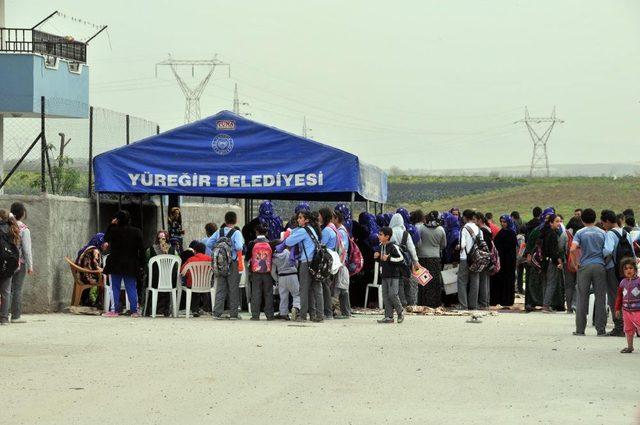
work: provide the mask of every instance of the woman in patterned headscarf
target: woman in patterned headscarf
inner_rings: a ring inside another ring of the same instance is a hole
[[[517,227],[510,215],[505,214],[500,217],[500,223],[501,229],[496,235],[493,242],[498,252],[500,261],[500,271],[491,277],[490,305],[500,305],[503,307],[509,307],[514,304],[515,292],[515,284],[517,260]]]
[[[369,245],[374,248],[379,245],[379,241],[378,237],[379,227],[377,223],[376,218],[373,214],[366,212],[362,212],[359,217],[358,222],[366,231],[366,240]]]
[[[379,228],[383,227],[386,225],[385,222],[384,214],[377,214],[375,217],[376,223],[378,227]]]
[[[78,251],[76,259],[76,264],[80,265],[80,259],[87,249],[92,248],[98,248],[100,251],[104,251],[103,246],[105,244],[104,239],[104,233],[96,233],[85,246]]]
[[[390,226],[391,220],[394,214],[392,213],[384,213],[383,216],[384,226]]]
[[[341,203],[336,205],[334,210],[337,211],[341,212],[344,218],[344,222],[343,223],[347,230],[348,230],[349,234],[352,234],[353,230],[352,217],[352,213],[348,206],[343,203]]]
[[[108,245],[104,240],[104,233],[96,233],[91,239],[78,253],[75,263],[84,269],[102,271],[102,255],[106,252]],[[88,291],[83,292],[81,298],[81,305],[92,306],[98,305],[101,298],[101,293],[96,286]],[[80,280],[85,284],[97,285],[100,278],[99,274],[85,273],[80,273]]]
[[[302,201],[295,207],[294,212],[296,215],[303,211],[310,212],[311,210],[308,202],[304,201]]]
[[[553,214],[555,215],[555,208],[553,207],[547,207],[542,213],[540,217],[540,220],[538,228],[540,231],[545,225],[548,217]]]
[[[259,212],[258,219],[260,223],[264,225],[267,230],[267,235],[268,239],[272,240],[276,240],[280,238],[280,234],[283,230],[283,225],[282,220],[276,213],[271,202],[267,200],[261,203],[259,208]]]

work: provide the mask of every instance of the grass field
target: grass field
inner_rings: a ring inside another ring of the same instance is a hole
[[[389,178],[390,203],[395,206],[401,205],[428,210],[444,211],[456,206],[462,209],[473,208],[486,212],[491,211],[496,215],[516,210],[521,212],[525,218],[531,216],[531,209],[535,206],[553,206],[564,215],[571,215],[575,208],[593,208],[598,212],[606,207],[620,213],[625,207],[640,210],[640,177],[610,178],[536,178],[532,179],[516,178],[468,177],[433,177],[401,176]]]

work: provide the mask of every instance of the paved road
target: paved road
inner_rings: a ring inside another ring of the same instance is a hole
[[[0,424],[82,424],[97,423],[146,424],[337,424],[557,424],[639,424],[640,352],[624,355],[617,353],[624,344],[623,338],[596,338],[592,328],[587,337],[572,337],[573,316],[505,313],[471,325],[462,317],[410,317],[401,325],[377,325],[374,317],[361,316],[351,320],[303,325],[279,322],[215,322],[210,319],[112,319],[58,314],[27,317],[31,323],[0,327]]]

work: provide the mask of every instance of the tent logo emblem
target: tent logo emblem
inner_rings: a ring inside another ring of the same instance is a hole
[[[215,136],[212,142],[212,147],[215,153],[222,156],[229,154],[233,150],[234,144],[232,137],[228,135],[224,134],[220,134]]]
[[[235,130],[235,121],[233,120],[219,120],[217,121],[216,122],[216,129],[219,130]]]

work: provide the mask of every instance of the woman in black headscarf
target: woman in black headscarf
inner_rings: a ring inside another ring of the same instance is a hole
[[[358,221],[352,221],[352,235],[356,244],[361,252],[363,260],[363,267],[361,272],[351,277],[349,290],[351,306],[364,306],[364,302],[366,286],[373,281],[374,263],[373,252],[374,254],[374,243],[378,242],[377,237],[378,228],[374,215],[364,212],[359,215]],[[372,238],[372,233],[375,233],[375,238]]]
[[[516,225],[510,216],[505,214],[500,217],[501,230],[496,235],[493,242],[498,252],[500,261],[500,271],[491,277],[490,303],[492,306],[499,305],[503,307],[511,307],[514,303],[517,254],[518,243],[517,242],[517,229]]]

